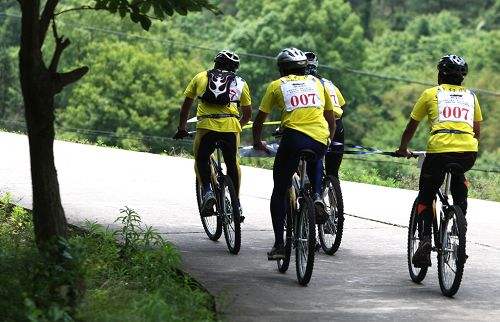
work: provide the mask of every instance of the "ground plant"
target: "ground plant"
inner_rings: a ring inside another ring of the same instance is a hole
[[[0,202],[0,293],[0,315],[4,321],[216,321],[213,298],[200,288],[199,284],[179,270],[180,256],[177,250],[152,228],[143,224],[138,214],[132,209],[124,208],[115,222],[114,231],[88,221],[83,229],[71,228],[68,239],[63,242],[67,251],[64,255],[67,260],[64,265],[56,264],[38,251],[35,244],[30,211],[12,204],[9,195],[4,195]]]

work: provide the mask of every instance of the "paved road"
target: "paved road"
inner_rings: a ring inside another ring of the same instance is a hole
[[[182,252],[185,269],[203,283],[218,299],[217,304],[223,318],[232,321],[274,320],[293,321],[316,320],[461,320],[465,321],[492,320],[500,321],[500,294],[497,289],[500,281],[500,203],[477,200],[470,200],[468,243],[469,258],[462,287],[454,299],[444,298],[439,291],[435,263],[422,286],[410,282],[407,274],[405,249],[406,231],[403,226],[407,224],[409,208],[416,192],[347,182],[342,182],[347,213],[353,215],[346,218],[344,239],[341,248],[336,256],[318,255],[311,283],[305,288],[298,286],[293,265],[287,274],[277,273],[274,263],[266,261],[265,254],[272,242],[269,212],[269,198],[272,187],[272,177],[270,171],[244,167],[243,172],[242,201],[247,219],[244,225],[242,249],[239,256],[229,256],[223,241],[214,243],[205,238],[197,213],[193,184],[193,160],[62,142],[56,142],[55,151],[63,202],[68,219],[75,224],[91,219],[104,224],[111,224],[121,208],[126,205],[137,210],[147,224],[153,225],[165,234]],[[20,204],[30,207],[31,201],[27,139],[20,135],[0,133],[0,193],[9,191]]]

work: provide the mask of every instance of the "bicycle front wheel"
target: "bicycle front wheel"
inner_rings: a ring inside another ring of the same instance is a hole
[[[222,224],[227,246],[231,254],[238,254],[241,244],[241,233],[240,210],[239,202],[232,180],[227,176],[225,176],[223,185],[221,190],[222,192]]]
[[[421,226],[418,221],[417,206],[419,200],[415,199],[411,211],[409,224],[408,231],[407,254],[408,267],[410,276],[413,282],[418,283],[422,282],[426,276],[429,267],[418,268],[413,266],[412,259],[418,247],[419,241],[419,236],[422,234],[419,231],[419,227],[421,230]]]
[[[308,284],[311,278],[313,269],[316,245],[315,218],[315,210],[311,198],[306,197],[301,200],[297,216],[295,233],[296,247],[296,271],[299,284],[305,286]]]
[[[464,266],[466,258],[466,220],[461,209],[457,206],[453,205],[446,209],[446,213],[442,222],[440,233],[441,245],[441,250],[438,254],[438,274],[440,287],[443,295],[450,297],[456,294],[460,286],[463,274]]]
[[[201,185],[196,178],[196,194],[198,206],[199,211],[203,227],[208,238],[213,241],[217,241],[220,237],[222,233],[222,224],[221,217],[217,216],[217,212],[215,209],[212,216],[205,217],[201,215],[202,199],[202,192]],[[212,188],[215,192],[214,187]]]
[[[341,243],[343,233],[344,217],[344,211],[342,194],[338,178],[332,176],[328,176],[324,179],[323,188],[323,198],[326,208],[327,213],[329,214],[328,219],[324,224],[318,225],[318,233],[321,246],[324,252],[329,255],[333,255],[338,249]]]

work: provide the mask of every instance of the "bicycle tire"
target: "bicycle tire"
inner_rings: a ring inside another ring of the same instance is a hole
[[[462,280],[466,256],[466,220],[460,207],[453,205],[446,210],[447,213],[443,222],[442,222],[440,234],[441,240],[441,250],[438,254],[438,274],[440,287],[443,295],[449,297],[453,297],[458,291]],[[458,243],[454,252],[456,255],[455,261],[456,267],[453,281],[450,286],[446,286],[445,275],[444,277],[445,271],[446,257],[449,253],[444,249],[449,249],[449,240],[445,239],[444,237],[450,222],[454,218],[456,218],[455,225],[453,223],[451,228],[456,235]]]
[[[418,234],[419,234],[418,229],[417,209],[418,199],[415,199],[411,211],[409,224],[408,229],[407,252],[407,258],[409,274],[412,281],[419,284],[424,280],[428,271],[428,267],[418,268],[414,267],[412,263],[412,258],[415,251],[418,246]]]
[[[201,216],[202,197],[201,190],[201,186],[197,178],[195,185],[196,193],[196,197],[198,205],[198,208],[203,228],[208,238],[213,241],[217,241],[221,237],[222,231],[222,222],[220,216],[215,216],[205,217]]]
[[[326,254],[331,255],[335,254],[339,248],[342,240],[344,223],[344,209],[342,193],[339,179],[333,176],[327,176],[324,180],[324,188],[328,189],[328,198],[329,202],[325,204],[329,210],[334,206],[334,211],[330,211],[330,215],[329,218],[325,224],[318,225],[318,232],[321,247]],[[327,235],[334,235],[327,240],[326,235],[325,237],[325,225],[330,224],[329,230],[334,234],[326,234]],[[329,240],[333,238],[333,243]]]
[[[278,272],[284,273],[288,270],[291,257],[291,252],[293,240],[293,218],[295,210],[296,198],[296,193],[293,185],[288,191],[288,198],[286,206],[285,230],[285,258],[277,260]]]
[[[240,210],[239,200],[235,189],[231,179],[226,175],[224,177],[224,181],[221,187],[221,199],[222,225],[227,246],[230,253],[235,255],[239,252],[241,245],[241,233]]]
[[[306,197],[301,200],[297,214],[295,234],[296,248],[295,246],[296,272],[298,281],[300,285],[307,286],[311,278],[314,265],[314,261],[316,246],[316,234],[315,213],[315,209],[312,200],[308,197]],[[306,255],[301,253],[307,251]]]

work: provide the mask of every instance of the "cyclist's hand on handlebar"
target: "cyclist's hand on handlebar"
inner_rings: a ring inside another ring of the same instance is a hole
[[[394,152],[395,156],[400,157],[402,157],[411,158],[413,155],[411,151],[407,149],[402,149],[400,148]]]
[[[189,136],[189,135],[188,131],[184,128],[183,129],[179,128],[178,129],[174,136],[173,135],[173,139],[177,139],[175,140],[181,139],[185,137]]]
[[[270,154],[271,153],[267,147],[265,141],[256,141],[258,142],[254,142],[253,147],[256,150],[258,150],[266,152],[268,154]]]

